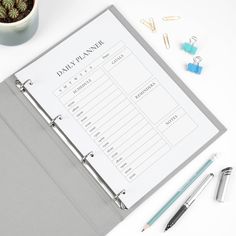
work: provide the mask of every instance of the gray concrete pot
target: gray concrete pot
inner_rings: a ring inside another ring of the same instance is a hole
[[[32,11],[26,17],[19,21],[12,23],[0,23],[0,44],[6,45],[9,46],[13,46],[21,44],[27,41],[31,38],[32,38],[36,31],[38,27],[38,1],[40,0],[34,0],[34,5]]]

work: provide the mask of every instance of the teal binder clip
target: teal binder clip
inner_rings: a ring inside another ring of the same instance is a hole
[[[201,74],[203,67],[202,68],[199,64],[202,60],[203,59],[199,56],[197,56],[193,58],[194,63],[189,63],[187,67],[187,71],[189,71],[196,74]]]
[[[195,46],[193,45],[197,42],[197,38],[196,36],[192,36],[187,44],[187,42],[186,42],[182,45],[182,49],[186,52],[192,55],[195,55],[197,51],[198,48]]]

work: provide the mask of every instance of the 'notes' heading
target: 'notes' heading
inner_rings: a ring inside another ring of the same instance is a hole
[[[72,60],[65,66],[59,70],[57,71],[57,75],[60,77],[65,73],[72,69],[72,68],[76,66],[77,63],[79,63],[86,58],[92,53],[104,45],[104,42],[101,40],[98,41],[98,42],[93,45],[77,57],[73,60]]]

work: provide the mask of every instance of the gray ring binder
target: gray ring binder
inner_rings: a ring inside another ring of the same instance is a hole
[[[89,236],[104,236],[172,177],[221,135],[225,132],[225,128],[182,82],[168,66],[155,52],[134,29],[113,5],[97,15],[96,17],[107,11],[111,12],[133,36],[173,80],[189,97],[219,130],[217,134],[193,154],[164,179],[140,199],[127,211],[121,210],[126,208],[122,201],[127,196],[133,193],[128,191],[128,186],[123,185],[115,190],[110,189],[92,166],[94,159],[99,159],[98,153],[94,152],[94,158],[88,158],[84,164],[82,160],[84,155],[94,149],[88,147],[82,154],[79,147],[69,141],[61,128],[64,121],[57,121],[56,126],[51,129],[49,124],[54,116],[60,114],[58,110],[50,116],[29,92],[38,84],[33,75],[25,74],[21,81],[22,85],[29,78],[33,79],[34,85],[26,84],[20,89],[28,91],[21,93],[19,87],[15,85],[16,79],[21,78],[14,74],[1,85],[1,116],[0,120],[2,136],[2,151],[8,158],[1,158],[3,163],[14,174],[9,178],[3,181],[3,187],[4,195],[9,206],[7,212],[2,212],[3,225],[0,229],[1,234],[17,235],[18,231],[24,229],[24,235],[34,235],[35,227],[50,236],[56,234],[60,231],[61,235],[68,236],[78,235]],[[12,196],[17,196],[16,201],[8,202],[10,193],[16,193]],[[120,195],[116,197],[117,193],[124,188],[127,195]],[[63,41],[61,41],[43,53],[40,57]],[[37,187],[44,183],[45,192]],[[18,178],[12,184],[12,188],[8,188],[13,178]],[[19,196],[26,204],[18,204]],[[18,181],[19,177],[24,180],[24,187],[21,186],[22,181]],[[11,212],[14,216],[14,222],[11,221]],[[32,213],[21,215],[22,207],[24,213]],[[31,191],[25,191],[25,185]],[[35,204],[39,199],[42,204]],[[57,214],[59,209],[64,214]],[[94,18],[82,26],[92,21]],[[39,175],[34,170],[39,171]],[[7,227],[9,225],[14,227]]]
[[[62,120],[62,115],[57,115],[56,117],[52,118],[51,117],[40,105],[37,101],[30,93],[25,86],[27,84],[33,85],[33,81],[29,79],[22,83],[18,80],[15,81],[16,87],[20,88],[19,89],[25,96],[29,101],[39,112],[43,117],[49,124],[50,127],[54,128],[55,131],[58,135],[75,155],[78,158],[85,168],[89,173],[91,175],[95,178],[97,182],[102,188],[111,198],[118,207],[122,210],[126,210],[128,209],[125,205],[120,198],[120,194],[125,194],[125,190],[122,190],[120,193],[116,194],[97,172],[93,167],[88,160],[88,157],[94,157],[94,152],[92,151],[86,154],[87,155],[82,155],[82,154],[61,129],[56,125],[56,121],[58,120]]]
[[[156,186],[152,191],[150,189],[149,194],[153,193],[156,190],[185,166],[199,154],[214,141],[226,131],[226,129],[217,119],[187,87],[169,67],[149,45],[145,41],[135,30],[119,12],[114,6],[111,6],[98,15],[99,16],[108,10],[109,10],[137,41],[156,62],[180,88],[189,98],[201,111],[212,123],[218,130],[218,133],[217,133],[201,147],[192,154],[186,161],[181,164],[171,173],[164,179],[159,183]],[[88,160],[85,162],[82,161],[84,155],[77,148],[60,128],[59,125],[56,125],[54,130],[58,135],[67,145],[73,153],[87,169],[89,174],[90,174],[96,179],[99,184],[121,209],[127,209],[123,203],[120,198],[121,194],[116,194],[106,182],[93,167]],[[49,124],[52,120],[52,118],[37,101],[27,89],[24,85],[26,85],[27,81],[23,82],[19,82],[17,86],[21,89],[24,94],[39,112],[45,119]],[[62,42],[62,41],[55,45],[55,46]],[[142,198],[138,201],[141,202]]]

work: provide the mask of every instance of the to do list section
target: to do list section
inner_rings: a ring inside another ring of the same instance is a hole
[[[117,44],[114,48],[110,48],[110,52],[98,59],[93,64],[99,65],[95,68],[91,65],[85,70],[77,74],[63,85],[54,93],[71,114],[93,139],[95,143],[99,146],[110,160],[128,181],[133,181],[140,175],[166,154],[175,145],[183,139],[194,130],[197,126],[193,120],[186,113],[159,82],[145,67],[130,50],[121,44]],[[151,105],[155,102],[155,106]]]

